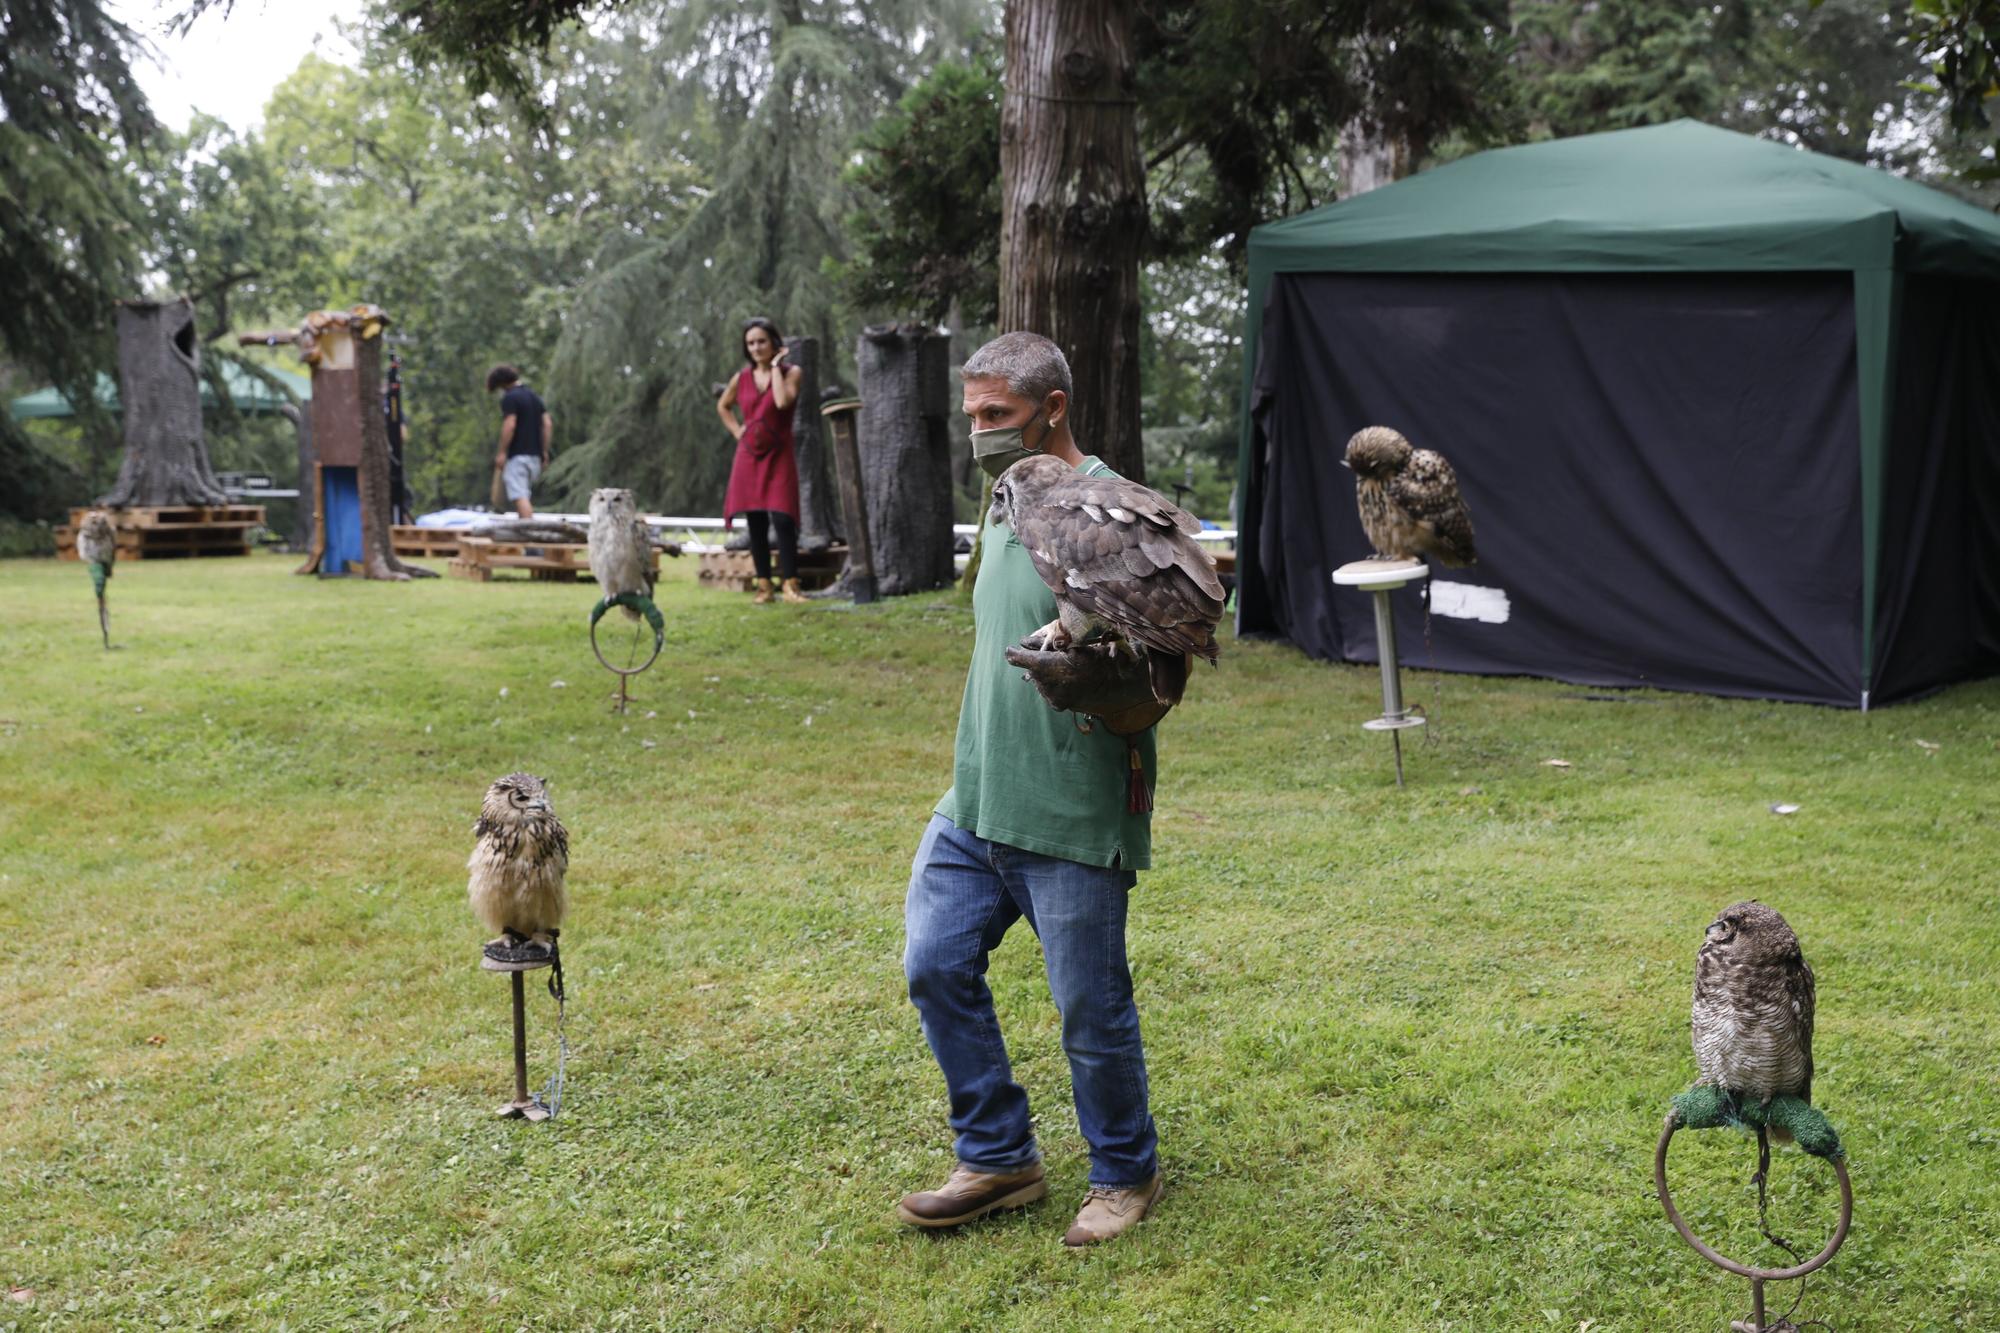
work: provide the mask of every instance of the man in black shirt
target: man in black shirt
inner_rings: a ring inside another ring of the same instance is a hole
[[[515,504],[520,519],[533,518],[532,489],[549,460],[554,421],[539,397],[522,382],[517,368],[501,364],[490,371],[485,382],[488,392],[502,392],[500,406],[503,419],[499,444],[494,461],[495,471],[500,473],[507,499]]]

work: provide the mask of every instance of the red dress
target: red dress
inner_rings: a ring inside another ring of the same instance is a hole
[[[760,510],[781,512],[799,520],[799,485],[793,434],[793,416],[796,402],[781,409],[775,405],[771,390],[758,390],[754,369],[747,366],[738,379],[737,406],[745,426],[738,441],[725,499],[725,519],[727,527],[737,514]],[[773,368],[773,384],[781,370]]]

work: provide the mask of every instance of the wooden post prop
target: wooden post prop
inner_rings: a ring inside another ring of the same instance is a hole
[[[866,604],[877,599],[877,589],[856,437],[856,419],[862,403],[858,398],[832,400],[821,408],[821,415],[827,420],[833,440],[833,453],[846,530],[851,536],[845,578],[854,604]]]
[[[798,366],[801,372],[798,398],[794,418],[794,447],[800,487],[800,512],[798,548],[802,553],[823,552],[841,538],[839,502],[828,463],[826,433],[810,405],[820,401],[819,351],[816,338],[794,337],[786,341],[786,364]]]
[[[200,396],[200,353],[192,303],[184,296],[168,302],[122,301],[117,310],[118,361],[125,454],[116,484],[96,503],[117,508],[227,505],[228,499],[210,468],[203,437]]]
[[[866,329],[856,345],[862,407],[859,415],[858,450],[872,561],[880,595],[892,596],[950,586],[955,577],[953,542],[953,498],[947,418],[949,411],[949,339],[920,327],[879,326]]]

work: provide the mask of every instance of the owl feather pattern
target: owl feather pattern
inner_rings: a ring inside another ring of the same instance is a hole
[[[1193,517],[1144,485],[1113,476],[1088,476],[1056,458],[1028,458],[1010,468],[994,486],[993,514],[1010,526],[1058,603],[1059,624],[1043,629],[1044,643],[1060,637],[1075,642],[1104,629],[1146,651],[1157,697],[1168,703],[1179,701],[1192,655],[1215,663],[1220,651],[1213,633],[1223,610],[1224,593],[1213,559],[1194,538],[1201,526]]]
[[[588,544],[589,564],[604,598],[633,593],[650,596],[653,581],[649,565],[651,537],[631,491],[619,488],[600,488],[592,492],[589,505],[590,523]],[[628,605],[619,607],[627,618],[637,622],[641,613]]]
[[[568,851],[567,832],[550,805],[545,780],[526,773],[512,773],[491,784],[473,828],[476,843],[468,863],[468,893],[473,910],[484,925],[505,939],[513,935],[547,945],[563,921],[567,905],[565,885]]]
[[[1358,506],[1363,529],[1375,551],[1382,557],[1401,560],[1427,556],[1454,567],[1476,563],[1472,524],[1454,470],[1443,456],[1431,450],[1414,448],[1404,436],[1389,427],[1373,426],[1359,431],[1348,441],[1342,462],[1356,474]]]
[[[1809,1102],[1813,1075],[1812,1043],[1815,1007],[1815,983],[1796,936],[1779,912],[1753,900],[1730,905],[1709,925],[1696,962],[1691,1025],[1699,1082],[1751,1101],[1766,1103],[1780,1095]]]

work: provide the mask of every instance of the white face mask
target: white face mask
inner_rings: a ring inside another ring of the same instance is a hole
[[[1045,428],[1039,445],[1030,447],[1025,444],[1025,431],[1041,414],[1039,407],[1034,416],[1020,426],[1001,427],[971,431],[970,436],[975,458],[982,470],[990,477],[996,479],[1015,463],[1044,451],[1053,426]]]

